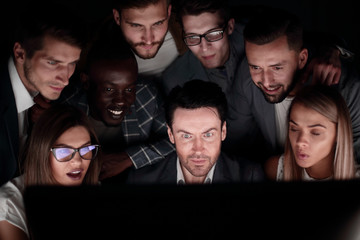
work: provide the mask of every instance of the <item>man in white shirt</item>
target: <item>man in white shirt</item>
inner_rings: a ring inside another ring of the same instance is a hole
[[[135,54],[138,64],[139,76],[155,79],[159,78],[166,67],[176,59],[178,55],[183,53],[187,49],[181,38],[181,26],[177,25],[175,19],[171,17],[171,12],[172,6],[169,0],[156,0],[152,1],[138,0],[121,0],[116,3],[113,10],[113,17],[116,23],[119,27],[126,40],[130,45]]]
[[[226,136],[227,129],[226,126],[227,102],[226,97],[220,86],[215,83],[198,80],[192,80],[181,86],[176,87],[170,92],[165,105],[169,139],[175,146],[176,152],[167,156],[165,160],[139,169],[133,169],[128,176],[128,183],[133,184],[152,184],[156,183],[173,184],[195,184],[214,183],[247,182],[258,181],[263,180],[263,172],[261,166],[258,164],[239,157],[235,158],[228,156],[221,151],[221,145]]]
[[[18,175],[21,168],[21,161],[19,157],[23,150],[29,130],[29,110],[34,104],[35,95],[40,105],[33,108],[31,119],[33,122],[42,111],[42,107],[50,107],[50,101],[58,99],[62,91],[69,83],[69,79],[74,72],[84,43],[81,21],[66,8],[61,6],[49,6],[43,5],[41,9],[39,6],[28,7],[21,16],[19,28],[15,35],[12,54],[7,63],[3,63],[1,67],[0,96],[0,177],[0,185]]]

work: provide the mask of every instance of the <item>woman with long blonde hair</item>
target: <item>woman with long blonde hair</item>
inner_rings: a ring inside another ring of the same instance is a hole
[[[269,178],[278,181],[287,181],[336,180],[349,180],[356,177],[356,167],[353,146],[353,139],[350,114],[347,106],[343,98],[339,92],[332,87],[321,85],[314,85],[310,86],[306,86],[297,93],[290,107],[288,115],[288,135],[286,140],[284,154],[280,156],[275,156],[269,159],[265,164],[265,172]]]

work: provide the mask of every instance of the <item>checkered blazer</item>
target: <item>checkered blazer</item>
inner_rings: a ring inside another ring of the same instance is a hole
[[[149,165],[163,159],[170,153],[174,152],[175,148],[168,138],[165,117],[162,100],[155,86],[150,81],[139,80],[136,86],[136,99],[134,103],[131,107],[131,111],[124,118],[122,122],[122,128],[125,141],[127,145],[125,150],[130,157],[135,167],[140,168],[144,166]],[[66,87],[58,103],[75,105],[89,115],[89,108],[86,93],[80,86],[75,84],[75,85]]]

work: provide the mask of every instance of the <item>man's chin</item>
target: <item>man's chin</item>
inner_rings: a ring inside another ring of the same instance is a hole
[[[151,59],[155,57],[157,53],[157,51],[154,53],[147,52],[143,53],[142,53],[138,51],[136,51],[136,55],[142,59]]]
[[[151,49],[147,50],[144,49],[140,46],[136,46],[135,49],[133,48],[134,51],[137,56],[143,59],[149,59],[154,58],[157,54],[162,44],[155,44]]]

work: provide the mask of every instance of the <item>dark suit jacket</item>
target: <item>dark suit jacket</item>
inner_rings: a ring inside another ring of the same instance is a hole
[[[264,174],[261,165],[241,158],[232,158],[223,153],[221,153],[217,161],[214,172],[213,183],[228,183],[251,182],[255,182],[264,180]],[[175,152],[165,157],[167,158],[155,164],[138,169],[131,169],[128,176],[127,183],[130,184],[177,184],[177,171],[176,166],[177,154]]]
[[[261,91],[253,82],[250,78],[243,78],[240,84],[236,90],[238,94],[233,94],[231,101],[236,102],[245,100],[247,102],[248,106],[241,109],[242,110],[237,109],[238,113],[236,119],[241,123],[243,123],[242,118],[248,118],[248,115],[252,115],[254,118],[260,130],[265,142],[265,145],[257,147],[264,150],[264,156],[268,157],[283,153],[283,147],[278,145],[276,138],[275,105],[266,101]],[[339,91],[347,103],[351,117],[352,123],[354,143],[354,149],[357,161],[360,162],[360,83],[360,78],[353,64],[344,60],[342,63],[341,76],[339,84],[332,86]],[[237,76],[242,76],[244,73],[250,69],[243,69],[239,68],[238,71]],[[247,125],[242,125],[243,129],[247,129]],[[247,61],[245,58],[246,64],[247,66]],[[249,108],[251,112],[249,114]]]
[[[0,185],[1,185],[11,179],[17,174],[18,168],[19,140],[18,117],[16,104],[14,95],[11,84],[9,75],[7,62],[1,62],[0,67],[0,135]]]

